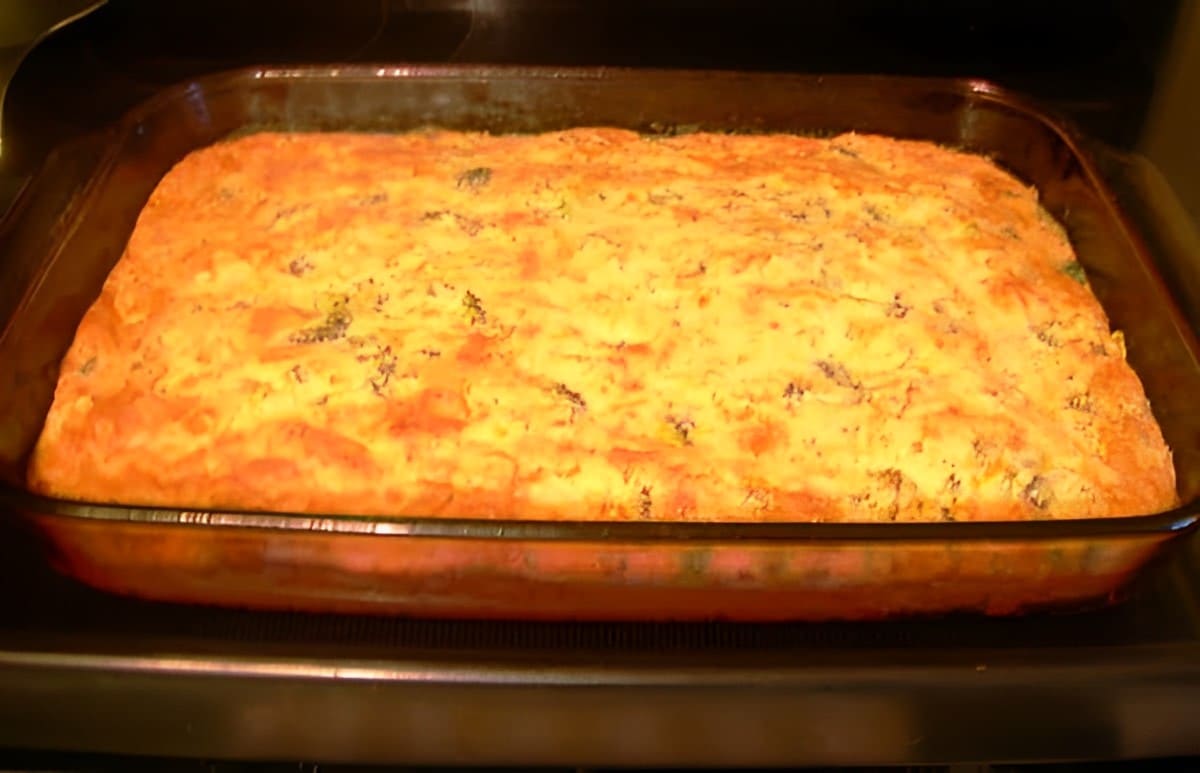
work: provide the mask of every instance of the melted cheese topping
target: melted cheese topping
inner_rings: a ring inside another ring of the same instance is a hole
[[[1137,514],[1175,504],[1172,462],[1139,383],[1074,261],[1070,244],[1028,189],[985,159],[922,143],[852,135],[830,139],[699,134],[657,140],[618,130],[581,129],[533,136],[497,136],[439,131],[403,135],[259,134],[194,152],[165,177],[142,213],[124,256],[80,326],[29,471],[34,490],[79,499],[178,506],[358,513],[571,519],[850,520],[1030,519]]]

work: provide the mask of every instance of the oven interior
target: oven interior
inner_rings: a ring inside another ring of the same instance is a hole
[[[1141,576],[1127,601],[1110,609],[1016,620],[938,619],[899,623],[815,625],[478,623],[234,611],[141,602],[88,591],[43,566],[30,535],[0,518],[0,746],[182,757],[436,764],[661,765],[899,764],[1137,758],[1200,754],[1200,718],[1193,709],[1200,685],[1200,546],[1195,539]],[[1200,10],[1186,3],[1115,2],[1054,10],[1037,3],[921,2],[886,7],[859,0],[807,4],[688,2],[590,4],[573,0],[427,0],[159,3],[113,0],[41,41],[21,62],[3,102],[1,171],[11,199],[52,148],[106,125],[158,90],[200,74],[246,65],[387,61],[607,65],[964,76],[993,79],[1065,113],[1094,141],[1103,173],[1152,250],[1194,328],[1200,325],[1200,262],[1196,160],[1183,140],[1200,129],[1163,89],[1186,89],[1196,48],[1180,51],[1180,40],[1200,30]]]

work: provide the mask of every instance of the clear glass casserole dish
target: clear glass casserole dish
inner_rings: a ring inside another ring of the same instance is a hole
[[[253,69],[211,76],[162,92],[108,132],[56,153],[11,212],[2,237],[5,281],[1,287],[0,410],[4,418],[0,439],[0,503],[41,535],[53,562],[64,572],[99,588],[155,599],[269,608],[533,619],[873,619],[963,611],[1000,615],[1113,599],[1130,576],[1196,525],[1200,479],[1199,423],[1189,395],[1200,393],[1195,337],[1151,256],[1097,172],[1081,137],[1025,100],[984,82],[881,77],[489,67],[316,67]],[[141,207],[163,174],[186,153],[235,133],[265,129],[398,131],[428,125],[510,133],[602,124],[664,134],[683,126],[724,131],[777,131],[823,134],[850,130],[929,140],[986,154],[1038,189],[1044,206],[1064,224],[1101,304],[1120,330],[1175,457],[1182,507],[1168,513],[1103,519],[1009,523],[756,524],[485,521],[411,515],[392,518],[171,510],[56,501],[26,493],[22,485],[25,464],[49,406],[62,357],[82,316],[120,254]]]

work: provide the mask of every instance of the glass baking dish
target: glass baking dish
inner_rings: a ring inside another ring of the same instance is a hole
[[[1128,580],[1156,556],[1194,530],[1200,508],[1200,420],[1193,396],[1200,393],[1196,338],[1151,255],[1095,169],[1084,137],[1024,99],[986,82],[865,76],[815,76],[719,72],[448,66],[254,68],[205,77],[162,92],[108,131],[57,151],[10,212],[0,239],[4,281],[0,285],[0,507],[38,534],[51,562],[64,573],[101,589],[152,599],[263,608],[481,618],[609,620],[861,620],[961,612],[1011,616],[1048,607],[1073,609],[1116,600]],[[60,359],[122,249],[143,204],[163,174],[188,152],[228,136],[262,129],[399,131],[427,125],[516,133],[600,124],[663,134],[687,129],[828,134],[850,130],[929,140],[985,154],[1039,190],[1044,206],[1065,225],[1094,290],[1125,342],[1174,454],[1182,506],[1172,512],[1105,519],[1008,523],[626,523],[430,518],[418,513],[385,518],[279,513],[205,512],[67,502],[29,495],[22,483],[26,461],[50,404]]]

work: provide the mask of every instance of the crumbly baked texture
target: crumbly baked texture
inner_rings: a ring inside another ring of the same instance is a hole
[[[33,491],[86,501],[297,512],[570,519],[841,521],[1020,520],[1144,514],[1176,504],[1173,464],[1146,397],[1059,227],[1040,209],[1036,194],[986,159],[919,142],[853,134],[830,139],[706,134],[653,139],[614,129],[580,129],[527,137],[436,131],[391,135],[263,133],[221,143],[185,157],[159,184],[63,363],[55,399],[28,471]]]

